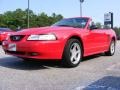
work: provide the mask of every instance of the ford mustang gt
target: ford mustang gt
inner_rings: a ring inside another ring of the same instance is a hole
[[[46,27],[34,28],[25,29],[14,33],[11,35],[9,37],[6,41],[4,41],[2,45],[4,50],[6,53],[7,54],[15,56],[26,59],[49,60],[61,60],[64,64],[65,65],[69,67],[73,67],[78,66],[83,57],[95,54],[101,53],[105,53],[105,55],[109,55],[110,56],[114,55],[115,51],[116,39],[116,35],[113,29],[100,29],[95,26],[97,25],[92,25],[92,19],[88,17],[77,17],[75,18],[67,18],[59,21],[51,26]]]

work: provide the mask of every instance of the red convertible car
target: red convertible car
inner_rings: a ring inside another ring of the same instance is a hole
[[[53,25],[48,27],[34,28],[26,29],[16,32],[9,37],[8,40],[4,41],[2,45],[5,52],[8,54],[22,58],[26,60],[27,59],[47,60],[61,60],[66,66],[70,67],[74,67],[78,65],[82,59],[82,57],[100,53],[105,53],[105,55],[109,55],[110,56],[114,55],[115,51],[116,40],[116,36],[115,32],[111,29],[100,29],[91,23],[92,21],[90,18],[86,17],[78,17],[76,18],[69,18],[61,20]]]

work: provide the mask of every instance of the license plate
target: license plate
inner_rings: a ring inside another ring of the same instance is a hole
[[[16,51],[16,44],[9,44],[8,47],[8,51]]]

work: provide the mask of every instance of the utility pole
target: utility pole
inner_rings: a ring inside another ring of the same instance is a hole
[[[83,0],[79,0],[80,2],[80,15],[82,18],[82,3],[85,1]]]

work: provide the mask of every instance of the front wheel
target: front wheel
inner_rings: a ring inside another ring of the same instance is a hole
[[[109,56],[113,56],[115,52],[115,41],[113,39],[113,42],[112,40],[109,48],[109,51],[105,52],[105,55]]]
[[[70,39],[67,43],[64,50],[63,57],[63,64],[68,67],[74,67],[78,66],[81,60],[82,56],[82,47],[80,42],[78,41],[80,40],[74,39]]]

